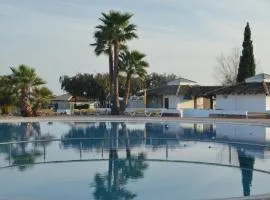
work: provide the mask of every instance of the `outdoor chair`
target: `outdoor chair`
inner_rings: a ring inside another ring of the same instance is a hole
[[[151,109],[150,116],[156,116],[161,117],[163,114],[163,109],[153,109],[152,111]]]
[[[96,111],[96,115],[106,115],[110,113],[110,108],[97,108]]]
[[[141,109],[135,109],[130,111],[129,114],[129,115],[134,117],[135,116],[144,116],[148,117],[151,116],[151,112],[148,111],[150,110],[143,108]]]

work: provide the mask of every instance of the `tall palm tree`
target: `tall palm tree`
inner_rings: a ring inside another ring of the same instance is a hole
[[[147,56],[146,55],[136,50],[131,51],[125,50],[127,51],[122,52],[119,57],[120,57],[120,62],[119,67],[120,65],[120,71],[126,73],[126,77],[125,90],[124,100],[125,106],[127,105],[130,92],[131,82],[131,78],[136,75],[142,78],[146,77],[147,73],[146,69],[149,65],[147,61],[146,61],[143,59]]]
[[[97,55],[103,53],[107,53],[109,56],[109,66],[110,79],[114,78],[113,79],[113,101],[112,114],[119,114],[120,105],[119,102],[119,83],[118,76],[119,72],[118,68],[119,62],[119,53],[121,45],[132,39],[137,38],[137,34],[135,33],[136,29],[136,25],[130,23],[130,20],[133,15],[129,13],[122,13],[118,11],[111,11],[108,13],[102,13],[102,18],[98,19],[103,23],[100,25],[95,27],[96,29],[96,33],[95,31],[94,36],[96,43],[92,45],[96,46],[95,51]],[[112,82],[109,84],[112,85]]]
[[[95,46],[95,50],[94,50],[96,55],[99,56],[102,54],[104,54],[108,56],[109,58],[109,84],[110,100],[113,101],[114,91],[113,71],[113,65],[114,67],[113,60],[113,50],[112,45],[110,41],[102,41],[101,38],[103,33],[101,33],[100,31],[96,31],[94,35],[96,42],[92,44],[91,45],[91,46]],[[127,47],[125,46],[127,45],[121,44],[120,48],[121,50],[125,50]],[[105,34],[107,35],[107,33],[104,33]]]
[[[111,101],[113,100],[112,97],[114,96],[113,73],[113,50],[111,42],[111,40],[107,40],[106,42],[105,38],[109,38],[108,33],[104,32],[101,32],[101,30],[99,30],[94,33],[94,37],[96,41],[96,42],[90,45],[95,46],[95,50],[94,50],[96,55],[99,56],[102,54],[104,54],[108,56],[109,58],[109,89]]]
[[[52,98],[53,94],[51,90],[50,90],[46,87],[36,87],[34,88],[33,89],[33,93],[32,95],[34,99],[33,110],[33,115],[36,116],[37,116],[38,113],[37,113],[39,109],[40,109],[43,104],[48,103],[48,101]]]
[[[20,92],[21,104],[21,112],[23,116],[28,116],[26,117],[32,116],[32,109],[30,101],[30,93],[33,87],[41,85],[46,83],[42,80],[42,79],[38,77],[35,71],[36,70],[25,65],[21,65],[17,68],[11,67],[12,73],[12,79],[14,84],[19,91]]]

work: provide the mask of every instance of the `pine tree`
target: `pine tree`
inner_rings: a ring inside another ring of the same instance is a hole
[[[237,77],[237,82],[242,82],[247,78],[255,75],[255,62],[253,52],[253,46],[251,38],[251,31],[249,25],[249,23],[246,24],[244,35],[244,40],[242,46],[243,47],[242,54],[240,58],[240,60]]]

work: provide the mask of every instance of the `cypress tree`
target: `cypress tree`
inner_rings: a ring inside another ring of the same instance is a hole
[[[247,78],[255,75],[255,62],[253,52],[253,46],[251,38],[251,32],[248,21],[244,32],[244,40],[242,46],[243,47],[242,54],[240,58],[240,60],[237,77],[237,83],[242,82]]]

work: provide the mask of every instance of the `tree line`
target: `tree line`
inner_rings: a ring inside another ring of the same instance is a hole
[[[69,76],[65,75],[61,76],[59,80],[62,89],[74,96],[84,96],[93,99],[99,100],[101,101],[110,100],[110,76],[108,73],[104,73],[90,74],[85,73],[83,74],[77,74],[73,76]],[[129,95],[140,95],[144,89],[154,89],[166,85],[168,82],[177,78],[177,75],[173,74],[165,74],[153,73],[135,76],[131,76],[129,77],[120,73],[118,77],[119,81],[119,97],[125,97],[126,101]]]

